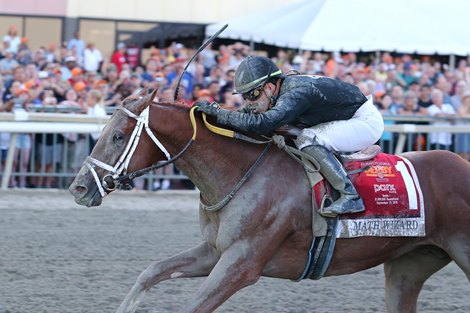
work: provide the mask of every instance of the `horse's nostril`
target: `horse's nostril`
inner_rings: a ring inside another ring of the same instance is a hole
[[[85,186],[80,186],[78,185],[73,188],[72,193],[75,195],[81,195],[86,194],[87,190],[87,187]]]

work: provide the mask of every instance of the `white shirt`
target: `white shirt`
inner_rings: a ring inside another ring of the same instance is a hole
[[[452,134],[445,132],[434,132],[429,135],[431,145],[432,144],[437,144],[446,146],[451,145],[452,141]],[[426,108],[431,116],[434,116],[438,114],[454,114],[456,113],[452,105],[448,104],[442,104],[440,108],[434,104]],[[431,124],[433,125],[441,126],[444,125],[451,125],[450,121],[444,120],[439,120]]]
[[[92,116],[99,117],[106,116],[106,112],[104,108],[99,104],[97,104],[93,107],[88,107],[88,109],[87,114]],[[100,136],[101,133],[91,133],[90,135],[94,140],[98,140]],[[101,128],[104,128],[104,124],[103,127]]]
[[[97,49],[90,49],[86,48],[84,52],[84,67],[86,71],[93,71],[95,72],[99,70],[99,66],[101,61],[103,60],[101,52]]]
[[[9,43],[9,49],[15,53],[15,54],[18,53],[19,47],[21,43],[21,39],[19,36],[13,37],[9,35],[5,35],[3,38],[3,41],[8,41]]]

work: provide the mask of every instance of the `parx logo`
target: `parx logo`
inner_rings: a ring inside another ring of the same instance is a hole
[[[394,184],[374,184],[374,192],[384,192],[382,191],[396,192],[396,190]]]

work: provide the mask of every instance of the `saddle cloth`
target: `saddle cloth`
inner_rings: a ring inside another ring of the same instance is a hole
[[[357,173],[350,176],[365,205],[365,212],[341,215],[336,232],[338,238],[351,238],[365,236],[383,236],[387,237],[400,236],[425,236],[425,222],[423,197],[417,176],[411,162],[404,158],[379,152],[374,158],[367,160],[355,160],[347,159],[344,165],[347,171]]]

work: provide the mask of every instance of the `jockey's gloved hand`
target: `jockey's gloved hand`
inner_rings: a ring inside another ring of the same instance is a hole
[[[220,105],[216,102],[202,101],[196,101],[193,106],[197,106],[198,107],[197,111],[206,113],[207,115],[216,116],[217,116],[218,113],[220,109]]]

